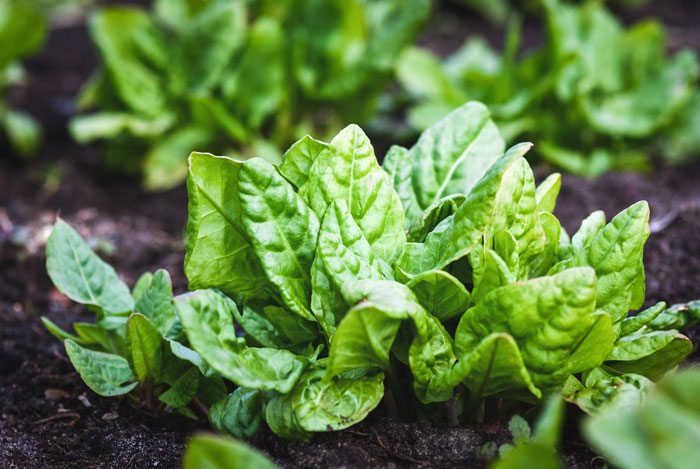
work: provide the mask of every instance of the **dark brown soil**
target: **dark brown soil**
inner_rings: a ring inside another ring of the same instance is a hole
[[[166,267],[172,274],[176,294],[187,289],[182,269],[183,251],[182,235],[186,216],[186,193],[183,187],[163,194],[143,194],[134,181],[115,180],[100,173],[98,149],[76,147],[66,135],[65,122],[72,111],[70,99],[96,64],[83,27],[59,29],[52,37],[47,49],[28,64],[31,78],[29,90],[13,92],[12,101],[38,115],[46,128],[47,140],[38,159],[29,166],[10,158],[0,157],[0,397],[0,467],[178,467],[186,440],[193,431],[207,426],[171,414],[156,415],[125,398],[101,398],[87,388],[67,360],[62,345],[44,329],[38,317],[45,314],[65,328],[77,320],[91,320],[91,315],[56,292],[45,272],[43,246],[49,227],[58,214],[69,221],[93,244],[131,286],[143,271]],[[631,174],[609,174],[594,182],[566,176],[556,213],[571,234],[584,216],[596,209],[604,209],[609,218],[640,198],[650,201],[652,232],[645,253],[648,305],[663,299],[671,304],[700,297],[700,163],[680,168],[660,168],[653,179]],[[311,444],[286,442],[265,429],[250,440],[284,467],[481,467],[476,450],[488,441],[503,442],[509,438],[503,424],[450,428],[435,420],[404,424],[379,413],[347,431],[317,435]],[[597,467],[590,452],[578,435],[575,409],[570,408],[563,449],[566,467]],[[482,20],[466,20],[467,30],[447,24],[445,32],[423,41],[443,51],[458,46],[463,36],[480,27],[490,39],[501,37],[492,29],[484,28]],[[691,44],[698,28],[682,28],[684,23],[677,10],[661,6],[659,10],[675,27],[670,36]],[[690,2],[670,2],[690,9]],[[0,142],[0,156],[9,152]],[[548,168],[538,168],[538,175],[546,175]]]

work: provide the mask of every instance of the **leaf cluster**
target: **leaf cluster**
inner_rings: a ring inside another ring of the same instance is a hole
[[[96,323],[78,322],[73,324],[74,333],[65,331],[45,316],[41,319],[50,332],[63,341],[70,361],[90,388],[101,396],[114,396],[134,392],[148,405],[154,408],[166,405],[191,418],[198,418],[188,406],[196,399],[206,407],[226,396],[227,390],[223,380],[194,351],[183,345],[182,324],[177,316],[170,277],[165,270],[143,274],[131,291],[118,277],[114,270],[97,256],[75,230],[62,220],[58,220],[47,242],[47,271],[55,286],[72,300],[85,305],[96,314]]]
[[[83,112],[96,107],[98,112],[84,113],[73,120],[70,129],[78,143],[107,138],[105,162],[117,171],[142,172],[146,189],[167,189],[179,183],[187,176],[186,157],[193,149],[204,147],[245,157],[252,153],[279,162],[280,150],[308,132],[336,132],[342,122],[366,120],[373,113],[378,96],[391,78],[394,59],[412,38],[428,12],[428,0],[296,0],[248,2],[241,0],[156,0],[151,13],[135,7],[115,6],[100,10],[90,17],[90,33],[102,59],[102,67],[82,90],[78,103]]]
[[[357,125],[348,126],[328,144],[306,137],[291,146],[279,167],[258,158],[245,161],[199,153],[191,154],[188,181],[189,205],[185,271],[194,292],[178,309],[191,347],[214,369],[241,387],[229,398],[231,427],[222,419],[218,427],[239,435],[251,433],[263,420],[280,436],[307,440],[313,432],[343,429],[362,419],[382,400],[385,378],[391,389],[388,402],[405,416],[411,407],[457,399],[464,402],[466,419],[478,418],[484,398],[495,397],[535,404],[552,391],[564,389],[567,397],[586,390],[600,379],[632,374],[655,380],[682,361],[693,345],[675,330],[656,330],[647,326],[666,306],[661,304],[632,318],[627,315],[644,303],[643,247],[649,233],[647,203],[638,202],[608,221],[602,211],[591,214],[571,238],[552,213],[561,182],[554,174],[538,185],[524,156],[531,144],[519,144],[508,150],[483,104],[472,102],[460,107],[425,132],[411,149],[392,146],[380,168],[369,140]],[[246,333],[238,338],[236,324]],[[218,291],[233,299],[228,304]]]
[[[661,24],[653,20],[644,20],[626,29],[601,2],[593,1],[572,4],[559,0],[542,0],[543,18],[546,28],[546,39],[542,46],[522,52],[520,48],[521,21],[516,17],[510,22],[502,53],[495,52],[482,37],[471,37],[453,54],[442,60],[425,50],[416,48],[405,51],[397,65],[398,79],[416,102],[409,112],[409,122],[418,129],[424,129],[467,100],[478,100],[487,104],[508,142],[523,136],[538,142],[538,154],[549,162],[570,172],[591,176],[615,169],[647,169],[649,156],[661,155],[671,162],[679,162],[696,155],[700,149],[698,126],[700,122],[700,92],[697,87],[700,70],[696,54],[684,48],[671,57],[667,55],[666,32]]]
[[[3,1],[0,5],[0,127],[4,132],[14,151],[23,156],[29,156],[34,153],[41,139],[41,128],[33,117],[21,110],[11,109],[5,101],[5,91],[8,87],[21,85],[26,81],[25,72],[19,61],[33,53],[42,45],[46,33],[47,25],[41,11],[30,2],[10,1]]]

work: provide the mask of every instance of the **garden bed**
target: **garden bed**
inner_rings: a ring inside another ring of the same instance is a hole
[[[139,407],[127,397],[101,398],[87,388],[67,359],[62,344],[45,330],[38,316],[46,315],[62,327],[92,317],[83,307],[71,303],[54,289],[45,271],[43,244],[49,226],[58,214],[78,229],[118,271],[131,286],[142,271],[164,268],[171,272],[175,294],[185,292],[187,284],[182,269],[187,200],[184,186],[166,193],[144,195],[134,182],[110,179],[100,173],[98,147],[76,147],[65,133],[65,119],[70,113],[70,98],[96,63],[85,45],[85,29],[78,27],[57,31],[44,51],[28,65],[33,81],[23,94],[11,97],[39,117],[47,133],[41,158],[29,167],[7,158],[0,159],[0,392],[4,399],[0,416],[0,467],[178,467],[188,435],[209,426],[174,415],[156,415]],[[610,173],[596,181],[564,176],[556,214],[570,234],[577,229],[581,215],[601,208],[610,217],[639,199],[650,202],[652,233],[645,249],[647,306],[663,300],[671,303],[700,298],[700,204],[699,163],[682,167],[659,167],[653,178],[635,174]],[[311,444],[284,441],[265,429],[250,440],[284,467],[458,467],[483,465],[476,453],[487,441],[504,442],[510,438],[504,423],[451,429],[437,420],[406,424],[383,415],[381,407],[365,421],[345,431],[317,435]],[[680,16],[678,11],[690,12],[692,2],[672,2],[687,9],[644,11],[648,14],[658,14],[673,25],[673,44],[699,45],[696,29],[682,23],[699,15]],[[578,436],[575,420],[565,430],[563,453],[568,467],[592,467],[595,456]],[[451,41],[437,38],[436,48],[453,47]],[[699,338],[700,330],[687,331],[693,342]],[[550,170],[541,166],[536,173],[543,178]],[[571,416],[578,411],[572,406],[568,411]],[[698,361],[697,351],[688,360]]]

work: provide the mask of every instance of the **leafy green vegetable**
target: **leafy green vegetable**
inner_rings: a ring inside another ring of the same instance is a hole
[[[147,405],[157,407],[164,404],[187,416],[196,415],[187,407],[196,399],[208,406],[226,396],[226,388],[218,374],[214,373],[195,351],[174,340],[179,336],[179,319],[175,311],[175,304],[187,300],[179,298],[174,300],[169,274],[164,270],[143,274],[132,291],[120,280],[114,270],[97,256],[75,230],[59,218],[47,242],[47,270],[55,286],[74,301],[86,305],[97,314],[97,324],[74,323],[73,327],[77,335],[64,331],[47,318],[41,317],[48,330],[65,343],[66,350],[73,365],[90,388],[100,395],[111,396],[133,392],[142,397]]]
[[[545,395],[561,390],[567,398],[592,413],[606,401],[622,402],[610,388],[624,382],[638,390],[679,364],[692,348],[689,340],[675,331],[653,330],[647,325],[662,316],[663,304],[627,319],[628,312],[642,305],[644,298],[643,246],[648,236],[648,206],[644,201],[633,205],[607,223],[601,211],[590,216],[570,239],[552,213],[561,182],[557,174],[538,185],[524,156],[532,144],[520,144],[506,151],[484,105],[469,102],[429,129],[411,149],[392,147],[381,169],[366,135],[354,124],[342,130],[329,144],[306,138],[292,146],[280,167],[257,158],[246,161],[197,153],[191,154],[188,180],[190,212],[185,270],[192,288],[200,289],[176,303],[189,343],[207,364],[240,387],[213,408],[212,421],[219,430],[248,437],[264,420],[279,436],[308,442],[314,432],[341,429],[359,421],[378,405],[386,388],[395,413],[447,400],[463,401],[464,419],[478,420],[484,399],[494,397],[539,405]]]
[[[584,421],[583,432],[585,437],[595,449],[617,466],[624,468],[689,468],[696,465],[695,456],[700,441],[697,430],[700,425],[700,410],[698,406],[697,395],[700,390],[700,372],[694,367],[663,379],[643,403],[638,401],[633,405],[612,407]]]
[[[204,434],[194,436],[188,443],[183,463],[183,469],[243,469],[255,467],[261,469],[274,469],[278,467],[263,454],[244,443],[231,438]]]
[[[646,19],[626,29],[601,2],[590,1],[575,3],[556,0],[541,0],[546,38],[542,46],[519,53],[521,21],[518,17],[511,18],[502,53],[495,52],[482,37],[471,37],[456,52],[441,60],[424,49],[415,48],[404,51],[397,65],[397,77],[415,102],[408,115],[410,124],[418,130],[425,129],[467,100],[479,100],[489,105],[495,120],[509,143],[523,136],[538,143],[537,154],[549,162],[570,172],[591,176],[615,169],[643,170],[648,168],[648,157],[659,154],[675,163],[698,155],[697,123],[700,116],[698,81],[700,70],[696,54],[689,50],[681,50],[672,57],[666,55],[666,33],[661,23]],[[483,2],[501,12],[508,10],[501,2]]]
[[[11,109],[5,101],[5,89],[11,86],[23,85],[25,78],[25,73],[19,61],[35,52],[43,43],[47,28],[46,21],[40,9],[30,2],[4,1],[0,6],[0,67],[0,128],[5,134],[14,151],[21,156],[30,156],[35,152],[41,139],[41,128],[38,122],[24,111]]]
[[[143,174],[143,185],[150,190],[167,189],[180,183],[187,176],[186,156],[197,147],[241,157],[260,156],[279,163],[282,149],[311,130],[324,135],[333,135],[344,121],[366,121],[373,115],[379,96],[390,80],[395,58],[412,39],[429,11],[429,0],[332,1],[312,0],[273,2],[157,0],[151,13],[135,7],[115,6],[99,10],[90,17],[90,34],[102,58],[102,66],[84,87],[77,101],[83,113],[71,122],[70,131],[80,144],[104,138],[108,146],[105,163],[116,171]],[[318,153],[318,142],[303,138],[288,157],[281,172],[298,186],[304,183],[310,162]]]

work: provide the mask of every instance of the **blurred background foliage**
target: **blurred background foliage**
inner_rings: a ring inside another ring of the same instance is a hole
[[[164,190],[181,183],[186,173],[186,157],[193,149],[245,158],[258,155],[279,164],[282,150],[307,133],[324,140],[352,121],[365,126],[387,149],[390,143],[408,144],[422,130],[468,100],[485,102],[509,144],[525,139],[537,143],[532,157],[566,171],[592,177],[611,170],[649,171],[654,159],[678,164],[700,154],[700,68],[695,50],[685,49],[670,51],[666,27],[653,17],[627,26],[614,13],[639,7],[645,0],[578,1],[550,0],[161,0],[134,2],[84,0],[3,0],[0,6],[0,126],[17,155],[35,153],[42,131],[30,114],[3,101],[7,87],[21,85],[26,76],[19,62],[39,49],[49,27],[70,18],[84,20],[101,64],[74,100],[75,114],[69,124],[70,135],[81,145],[99,141],[104,166],[108,171],[140,177],[146,190]],[[469,16],[469,22],[457,21],[451,35],[467,38],[462,45],[436,46],[430,41],[443,18]],[[486,38],[471,29],[483,30],[492,21],[489,31],[503,30],[501,39]]]

